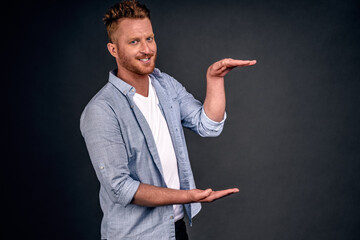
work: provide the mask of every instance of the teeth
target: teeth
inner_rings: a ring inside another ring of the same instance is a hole
[[[138,59],[141,61],[145,62],[149,60],[149,58],[144,58],[146,59]]]

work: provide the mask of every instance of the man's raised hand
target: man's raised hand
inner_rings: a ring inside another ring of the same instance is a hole
[[[209,67],[207,71],[207,76],[208,80],[211,79],[222,78],[235,67],[239,67],[250,66],[256,64],[256,60],[239,60],[228,58],[227,58],[216,62]]]
[[[233,189],[229,189],[217,191],[213,191],[212,189],[208,189],[204,190],[196,189],[188,190],[188,194],[189,202],[196,202],[209,203],[221,198],[231,195],[231,194],[239,192],[239,189],[237,188],[231,188]]]

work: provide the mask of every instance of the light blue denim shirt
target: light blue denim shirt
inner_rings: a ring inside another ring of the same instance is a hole
[[[92,99],[85,108],[80,118],[80,127],[94,168],[100,183],[100,203],[103,214],[101,226],[101,239],[115,240],[124,239],[175,239],[174,216],[173,208],[171,205],[156,207],[147,207],[135,205],[131,203],[140,183],[144,183],[162,187],[166,187],[163,177],[163,171],[151,130],[146,120],[134,102],[133,97],[135,93],[135,88],[118,78],[115,70],[109,73],[109,81]],[[178,164],[180,183],[180,189],[194,189],[195,185],[187,150],[184,133],[182,127],[186,127],[205,137],[212,137],[217,136],[221,133],[226,115],[222,122],[214,122],[206,116],[201,103],[194,98],[180,83],[170,76],[155,69],[150,76],[159,100],[159,106],[167,122]],[[185,211],[190,223],[192,218],[200,211],[201,207],[200,203],[184,204]]]

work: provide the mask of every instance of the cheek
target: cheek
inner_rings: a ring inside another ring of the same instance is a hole
[[[151,45],[151,50],[156,53],[157,51],[157,46],[155,42]]]
[[[131,51],[128,49],[123,49],[119,51],[119,56],[126,59],[130,59],[134,57],[135,55],[136,57],[136,52],[132,51]]]

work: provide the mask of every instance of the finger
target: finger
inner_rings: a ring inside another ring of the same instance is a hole
[[[219,191],[215,191],[213,194],[214,198],[214,200],[217,199],[222,198],[226,196],[231,195],[231,194],[239,192],[239,189],[235,188],[231,189],[228,189]]]
[[[217,191],[215,192],[220,192],[222,194],[235,193],[239,192],[239,189],[237,188],[233,188],[229,189]]]
[[[248,66],[256,64],[256,60],[240,60],[230,59],[226,61],[224,61],[225,66],[228,67],[237,67]]]
[[[223,59],[217,62],[213,65],[213,70],[220,72],[222,72],[229,68],[231,69],[235,67],[239,67],[248,66],[256,64],[256,60],[239,60],[228,58],[224,59]]]

